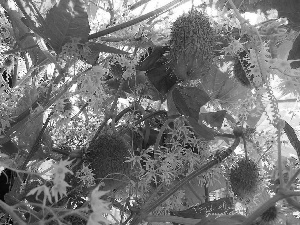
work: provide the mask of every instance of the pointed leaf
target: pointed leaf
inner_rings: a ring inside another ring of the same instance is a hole
[[[201,124],[197,122],[194,118],[190,117],[188,117],[187,120],[189,124],[193,129],[195,133],[196,136],[199,137],[205,138],[205,140],[213,140],[214,138],[214,132],[209,128],[205,125],[201,123]]]
[[[199,116],[200,108],[201,107],[207,103],[210,99],[210,98],[206,92],[197,87],[190,87],[176,86],[172,92],[172,96],[176,107],[181,114],[191,117],[198,121]]]
[[[85,43],[88,39],[88,35],[90,31],[88,16],[84,5],[82,0],[60,0],[58,4],[51,8],[47,14],[45,20],[45,25],[40,27],[40,31],[47,37],[52,48],[58,53],[60,53],[62,46],[66,43],[71,41],[71,38],[75,37],[80,38],[81,42]]]
[[[205,121],[210,125],[213,127],[217,127],[219,129],[221,128],[226,114],[226,110],[221,110],[221,111],[205,113],[201,113],[200,115],[200,119]]]

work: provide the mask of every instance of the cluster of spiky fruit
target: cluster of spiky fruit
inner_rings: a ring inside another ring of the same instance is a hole
[[[256,192],[258,187],[260,183],[260,179],[259,168],[255,162],[249,159],[240,159],[230,170],[229,175],[229,179],[231,186],[231,188],[235,195],[240,198],[243,198],[251,196]]]
[[[125,162],[130,155],[128,146],[124,139],[117,133],[108,133],[108,132],[99,135],[94,141],[90,143],[89,147],[88,147],[84,156],[84,163],[88,165],[92,168],[95,175],[96,183],[103,181],[105,184],[105,189],[113,189],[118,187],[125,183],[126,175],[128,175],[130,171],[130,163]]]
[[[174,22],[171,28],[170,48],[170,52],[171,62],[173,65],[175,75],[180,79],[184,80],[189,79],[196,79],[201,78],[201,76],[206,75],[210,68],[211,62],[214,56],[213,51],[215,37],[215,33],[211,26],[209,19],[201,12],[195,9],[191,9],[188,13],[181,16]]]

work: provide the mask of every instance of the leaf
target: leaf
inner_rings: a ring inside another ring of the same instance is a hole
[[[292,146],[293,146],[297,153],[299,160],[300,158],[300,142],[295,132],[294,128],[289,125],[291,124],[288,124],[285,120],[285,125],[284,130]]]
[[[195,134],[198,138],[199,136],[205,138],[205,140],[213,140],[214,138],[214,132],[209,128],[205,125],[201,123],[202,124],[197,123],[199,122],[194,119],[195,118],[189,117],[187,119],[189,123],[189,124],[193,129],[195,133]]]
[[[172,92],[172,96],[176,107],[181,114],[191,117],[198,121],[199,117],[200,107],[201,107],[207,103],[210,99],[210,98],[207,93],[203,90],[197,87],[190,87],[176,86]]]
[[[205,121],[210,125],[213,127],[217,127],[219,129],[221,128],[226,114],[226,110],[221,110],[221,111],[205,113],[201,113],[200,116],[200,120],[204,120]]]
[[[172,95],[172,91],[170,91],[167,95],[167,102],[168,114],[168,118],[172,117],[172,116],[176,118],[178,116],[180,116],[180,114],[177,109],[174,102]]]
[[[157,90],[159,92],[164,96],[168,93],[173,86],[177,83],[177,78],[172,72],[172,71],[167,64],[167,60],[168,61],[166,57],[162,57],[154,63],[153,68],[153,69],[146,71],[146,75],[150,81]]]
[[[84,58],[88,64],[94,65],[96,62],[99,56],[100,51],[101,52],[117,54],[127,54],[129,53],[116,48],[108,46],[104,44],[93,42],[88,42],[87,44],[87,48],[88,46],[90,50],[90,54],[89,54]]]
[[[88,18],[88,15],[82,0],[60,0],[58,4],[51,8],[47,14],[45,20],[45,24],[39,28],[42,33],[48,38],[49,43],[56,53],[60,53],[62,46],[66,43],[71,42],[71,38],[80,38],[81,42],[83,43],[87,42],[90,30]]]
[[[233,199],[228,197],[224,198],[220,198],[220,199],[208,202],[194,206],[182,211],[172,212],[172,215],[175,216],[183,217],[184,218],[201,219],[205,218],[207,214],[227,214],[234,211],[233,203]],[[202,189],[204,190],[203,186]]]
[[[146,59],[139,63],[136,69],[142,71],[147,71],[151,69],[153,69],[156,64],[156,63],[163,55],[169,48],[168,46],[158,46],[154,48],[153,49],[151,53]]]
[[[230,76],[229,66],[227,66],[227,70],[223,72],[217,66],[213,65],[209,73],[205,76],[201,78],[201,87],[209,96],[210,94],[211,99],[215,99],[219,100],[219,102],[223,107],[227,107],[230,106],[235,103],[240,99],[246,99],[247,95],[247,93],[251,91],[250,90],[241,85],[238,81],[230,77],[231,75]]]

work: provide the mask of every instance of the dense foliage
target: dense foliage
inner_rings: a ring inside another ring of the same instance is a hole
[[[298,138],[300,81],[299,64],[299,16],[300,6],[297,0],[218,0],[195,2],[175,0],[163,5],[149,0],[102,1],[98,0],[0,0],[0,66],[0,164],[1,172],[0,224],[120,224],[165,223],[209,225],[233,224],[237,225],[298,224],[300,207],[299,172],[300,142]],[[258,19],[254,25],[244,18],[250,13]]]

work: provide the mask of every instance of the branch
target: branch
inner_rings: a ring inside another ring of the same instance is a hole
[[[190,174],[186,177],[175,184],[164,194],[158,198],[155,202],[151,203],[145,204],[137,215],[135,215],[132,221],[131,225],[137,225],[141,220],[145,219],[150,212],[151,212],[165,201],[172,195],[180,188],[185,184],[209,169],[218,164],[230,155],[239,144],[240,142],[240,138],[236,138],[232,145],[225,151],[223,151],[220,153],[216,153],[213,159],[209,162],[205,164],[195,171]]]
[[[12,207],[8,205],[4,202],[1,199],[0,201],[0,207],[10,215],[15,222],[17,222],[18,225],[26,225],[26,223],[14,212],[13,207]]]
[[[298,169],[295,173],[290,179],[286,185],[286,188],[289,188],[293,183],[296,179],[300,173],[300,169]]]
[[[186,2],[190,1],[188,0],[173,0],[173,1],[169,3],[164,6],[146,14],[134,19],[124,23],[117,25],[101,31],[97,32],[93,34],[89,35],[88,40],[94,39],[99,37],[107,35],[114,32],[134,25],[152,17],[167,10],[169,8],[179,3]]]
[[[279,188],[278,191],[275,196],[274,196],[262,205],[249,216],[242,224],[243,225],[252,225],[255,220],[260,216],[267,210],[272,206],[276,204],[279,200],[286,199],[287,199],[287,201],[292,203],[292,206],[296,207],[300,207],[300,204],[295,201],[290,201],[293,200],[289,197],[295,196],[299,196],[300,194],[299,192],[291,191],[284,189]]]

